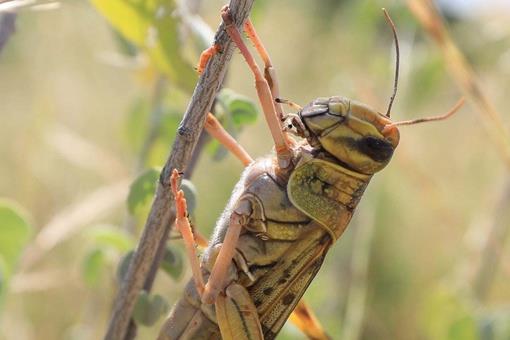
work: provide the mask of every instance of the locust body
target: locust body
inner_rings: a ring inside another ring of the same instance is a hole
[[[298,116],[307,132],[306,142],[296,145],[293,150],[292,166],[281,172],[274,157],[266,157],[252,163],[243,173],[224,212],[218,222],[212,239],[203,257],[202,269],[207,278],[229,226],[229,219],[233,212],[244,215],[245,222],[236,246],[236,253],[225,282],[226,287],[236,283],[245,288],[253,302],[259,317],[264,339],[274,339],[318,271],[330,246],[339,238],[347,226],[358,203],[374,172],[387,164],[398,141],[398,130],[394,129],[384,137],[380,132],[388,119],[365,106],[340,97],[330,97],[316,100],[299,112]],[[173,324],[166,336],[171,339],[221,339],[213,306],[202,303],[193,281],[186,286],[185,296],[178,301],[171,314],[169,322]]]
[[[193,271],[193,279],[188,283],[183,297],[176,303],[160,333],[160,339],[206,339],[245,340],[274,339],[294,309],[301,311],[293,314],[301,324],[301,328],[311,339],[327,339],[313,321],[314,331],[306,331],[306,308],[300,300],[322,264],[328,250],[345,230],[372,176],[388,164],[399,141],[398,125],[408,125],[428,121],[445,119],[460,108],[462,100],[445,115],[394,123],[389,118],[391,105],[395,96],[398,71],[397,67],[394,90],[386,116],[359,102],[342,97],[318,98],[303,108],[291,103],[299,112],[287,115],[283,113],[276,76],[270,59],[249,20],[244,25],[244,30],[265,63],[264,74],[260,71],[231,18],[228,6],[221,11],[226,30],[243,55],[253,74],[260,102],[275,145],[275,154],[255,161],[220,127],[206,124],[207,131],[231,151],[247,166],[216,226],[213,237],[198,264],[182,191],[176,191],[178,172],[175,168],[172,181],[177,210],[176,226],[183,235]],[[222,49],[216,45],[202,54],[205,59]],[[393,23],[385,11],[387,18],[397,39]],[[201,59],[199,65],[202,70],[207,61]],[[302,138],[297,141],[290,137],[290,133]],[[216,121],[210,114],[208,120]]]

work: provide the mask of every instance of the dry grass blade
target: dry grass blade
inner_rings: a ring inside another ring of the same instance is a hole
[[[98,145],[93,143],[88,139],[81,136],[76,132],[61,124],[55,124],[54,129],[48,132],[45,136],[46,141],[55,151],[72,164],[84,169],[90,170],[111,181],[127,177],[127,171],[125,166],[112,154],[102,148]]]
[[[48,252],[56,246],[74,235],[84,227],[97,220],[122,204],[127,196],[129,184],[129,180],[121,180],[119,182],[97,189],[78,202],[69,206],[59,213],[54,216],[41,230],[36,236],[34,241],[26,251],[21,266],[23,271],[33,266]]]
[[[472,66],[470,65],[449,34],[440,15],[430,0],[408,0],[408,6],[414,15],[432,38],[438,45],[442,53],[448,67],[455,80],[466,96],[474,105],[482,116],[489,135],[494,141],[501,156],[508,167],[510,167],[510,135],[505,127],[500,114],[485,93],[480,83]]]
[[[474,105],[482,117],[490,137],[495,144],[505,164],[510,168],[510,135],[504,125],[501,114],[497,110],[495,106],[486,95],[481,86],[473,68],[451,38],[445,26],[441,17],[430,0],[408,0],[408,6],[418,20],[440,48],[447,65],[455,80],[466,96]],[[502,216],[509,201],[508,191],[504,191],[500,199],[503,204],[501,211],[495,218],[488,232],[488,240],[480,255],[481,259],[473,284],[473,289],[476,297],[482,302],[487,295],[501,257],[501,250],[510,230],[508,226],[506,215]]]
[[[505,243],[510,233],[510,228],[507,226],[510,219],[510,211],[508,207],[510,204],[510,181],[508,181],[504,187],[497,205],[492,216],[490,228],[486,241],[481,252],[481,257],[473,283],[473,288],[475,296],[481,301],[485,301],[490,291],[490,286],[494,279],[504,251]]]

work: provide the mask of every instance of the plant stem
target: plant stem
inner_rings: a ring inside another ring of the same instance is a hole
[[[200,78],[197,84],[183,119],[178,129],[171,153],[162,171],[154,200],[145,226],[138,245],[125,278],[116,297],[105,340],[120,340],[126,337],[131,316],[139,293],[146,281],[151,268],[157,255],[161,239],[168,234],[175,216],[170,203],[173,199],[170,188],[170,176],[173,169],[185,170],[187,166],[204,124],[206,115],[210,110],[214,99],[223,81],[226,70],[233,53],[234,46],[227,34],[222,23],[215,34],[215,43],[222,47],[222,52],[212,57]],[[230,0],[230,7],[234,20],[240,28],[248,16],[254,0]]]

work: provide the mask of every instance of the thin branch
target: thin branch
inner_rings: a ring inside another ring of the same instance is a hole
[[[161,174],[154,201],[138,246],[131,262],[126,276],[116,297],[111,318],[105,338],[109,340],[125,338],[136,300],[147,279],[148,274],[156,256],[160,241],[171,227],[171,223],[175,217],[171,207],[172,196],[169,183],[171,171],[176,168],[181,171],[185,170],[203,127],[206,115],[211,108],[214,99],[222,83],[229,62],[232,56],[234,46],[226,33],[222,24],[217,31],[214,42],[222,47],[222,52],[211,58],[203,74],[201,75],[183,119],[178,129],[171,153]],[[236,23],[241,27],[250,12],[253,0],[230,0],[230,8]]]
[[[188,2],[180,4],[179,12],[184,25],[188,27],[199,40],[201,49],[205,49],[213,43],[214,39],[214,33],[210,28],[197,14],[198,6],[201,0],[195,0],[193,8],[187,8],[192,4]],[[166,231],[160,241],[157,252],[143,287],[144,291],[149,292],[151,291],[161,263],[164,257],[167,245],[168,237],[171,228],[166,228]],[[204,131],[202,131],[188,164],[184,178],[190,178],[201,154],[203,149],[210,139],[209,135]],[[133,319],[131,319],[126,336],[123,340],[134,340],[137,334],[137,326]],[[150,139],[154,137],[149,133],[145,144],[145,152],[142,151],[142,155],[146,155],[152,146],[154,141]],[[162,98],[157,95],[161,90],[158,83],[155,89],[155,94],[153,98],[153,108],[158,104],[157,100]],[[160,124],[151,118],[151,121],[157,128]],[[171,221],[174,221],[172,216]]]
[[[143,170],[149,155],[157,139],[163,115],[163,100],[168,90],[168,84],[164,75],[159,75],[156,81],[153,91],[150,111],[149,129],[141,149],[135,171],[139,172]],[[160,263],[163,258],[170,228],[168,228],[160,241],[157,253],[146,280],[142,289],[150,293]],[[133,319],[131,319],[124,340],[128,340],[135,339],[137,332],[137,326]],[[128,215],[125,225],[126,230],[134,230],[136,223],[134,216]]]

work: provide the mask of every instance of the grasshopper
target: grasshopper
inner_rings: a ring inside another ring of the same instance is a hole
[[[275,145],[275,154],[255,160],[226,132],[210,113],[205,125],[208,132],[230,150],[247,166],[216,226],[214,233],[199,263],[196,252],[197,243],[204,245],[204,241],[191,228],[187,216],[185,196],[178,186],[179,172],[174,168],[171,181],[176,205],[176,226],[183,236],[193,273],[193,279],[188,282],[184,295],[173,308],[160,334],[159,339],[274,339],[292,312],[292,319],[311,339],[328,339],[308,307],[300,299],[319,270],[328,250],[344,232],[372,176],[388,164],[399,142],[399,131],[397,126],[447,118],[461,107],[461,101],[445,115],[393,123],[390,118],[391,105],[396,93],[398,77],[398,41],[394,25],[388,14],[384,12],[393,30],[397,52],[397,62],[394,91],[385,115],[361,103],[339,96],[316,99],[304,107],[279,98],[279,89],[274,67],[250,20],[245,21],[243,29],[266,65],[262,73],[243,40],[226,5],[221,13],[227,32],[241,52],[253,74],[259,99]],[[215,45],[203,53],[199,65],[199,72],[213,54],[221,50],[221,46]],[[284,114],[282,103],[298,110],[296,114]],[[290,134],[301,138],[297,142]]]

